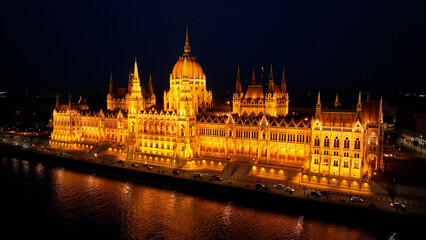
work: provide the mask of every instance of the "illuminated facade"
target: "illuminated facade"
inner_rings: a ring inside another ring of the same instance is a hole
[[[281,86],[275,85],[273,78],[272,64],[271,63],[269,80],[267,88],[260,84],[256,84],[255,77],[255,73],[253,68],[253,73],[251,83],[247,88],[245,92],[243,92],[241,83],[239,66],[238,69],[236,84],[236,90],[233,96],[233,113],[241,115],[246,114],[250,115],[252,114],[256,115],[263,114],[273,116],[286,116],[288,113],[288,109],[289,97],[287,91],[285,79],[285,72],[283,68]]]
[[[238,67],[235,93],[233,97],[233,112],[226,114],[213,114],[208,111],[212,106],[212,92],[206,90],[206,76],[197,60],[191,54],[187,31],[184,53],[175,65],[170,76],[170,90],[164,92],[164,105],[162,110],[154,109],[155,99],[151,79],[146,96],[140,85],[140,81],[135,60],[134,74],[130,76],[128,90],[115,90],[110,78],[110,91],[107,96],[107,110],[94,112],[70,104],[62,106],[58,104],[53,114],[53,131],[51,137],[51,145],[67,143],[76,145],[99,144],[122,149],[127,159],[135,160],[144,159],[146,155],[179,160],[178,167],[203,166],[205,159],[215,158],[223,168],[227,161],[252,165],[251,174],[257,174],[255,165],[264,168],[284,168],[298,170],[303,176],[303,181],[321,184],[333,184],[351,187],[351,182],[360,183],[374,171],[380,169],[383,155],[382,101],[361,101],[361,94],[355,111],[329,110],[322,108],[319,93],[315,116],[288,115],[289,99],[286,87],[284,70],[280,87],[274,84],[271,66],[268,88],[256,84],[254,74],[250,85],[243,91]]]

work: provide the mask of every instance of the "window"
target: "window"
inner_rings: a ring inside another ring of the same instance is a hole
[[[350,142],[348,138],[346,138],[344,142],[344,148],[349,148],[350,144]]]
[[[354,149],[355,148],[356,149],[360,149],[360,141],[358,137],[355,141]]]
[[[334,167],[338,167],[338,161],[339,160],[335,159],[333,165]]]
[[[377,136],[375,132],[373,132],[370,136],[370,144],[377,144]]]
[[[324,159],[323,163],[324,165],[328,165],[328,159]]]
[[[346,168],[348,168],[348,161],[344,161],[343,167]]]
[[[327,136],[326,136],[324,140],[324,147],[329,147],[329,140]]]
[[[349,157],[349,153],[346,153],[345,151],[344,156],[345,157]]]
[[[354,158],[359,158],[359,153],[355,153],[354,156]]]
[[[314,154],[319,154],[319,150],[314,150]]]
[[[339,156],[339,152],[334,152],[334,156]]]
[[[354,164],[354,169],[359,169],[359,161],[355,161]]]
[[[334,147],[337,148],[339,147],[339,140],[337,136],[334,141]]]
[[[319,160],[316,156],[314,159],[314,164],[319,164]]]
[[[324,155],[328,155],[328,151],[324,151]]]
[[[319,146],[320,145],[319,142],[319,138],[317,135],[314,141],[314,146]]]

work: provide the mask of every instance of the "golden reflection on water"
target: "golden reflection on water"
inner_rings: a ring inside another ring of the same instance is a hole
[[[108,220],[125,234],[124,238],[205,239],[300,239],[361,239],[369,235],[361,230],[311,220],[307,221],[304,216],[277,213],[272,211],[251,208],[237,205],[231,202],[223,202],[148,185],[121,180],[111,179],[93,174],[81,173],[60,168],[53,168],[54,192],[56,199],[56,208],[66,223],[89,217],[101,222],[92,224],[103,224]]]

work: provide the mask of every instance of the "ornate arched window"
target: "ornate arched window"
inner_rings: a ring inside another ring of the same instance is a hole
[[[354,148],[356,149],[360,149],[360,142],[359,138],[356,138]]]
[[[337,136],[334,141],[334,147],[338,148],[339,146],[339,140]]]
[[[348,138],[346,138],[344,142],[344,148],[349,148],[350,144],[350,142]]]
[[[324,147],[329,147],[329,140],[327,135],[324,140]]]
[[[320,146],[320,141],[318,136],[315,137],[314,146]]]

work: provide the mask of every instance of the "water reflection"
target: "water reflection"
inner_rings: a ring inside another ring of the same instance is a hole
[[[41,191],[47,193],[37,203],[37,207],[42,207],[47,209],[48,218],[54,219],[55,226],[76,239],[92,236],[97,239],[226,239],[368,239],[374,238],[371,232],[359,228],[308,219],[306,216],[281,213],[238,205],[234,202],[211,199],[183,193],[176,190],[157,187],[154,182],[133,181],[72,170],[61,167],[51,167],[39,162],[28,162],[15,159],[8,159],[2,158],[1,167],[2,172],[10,172],[10,178],[36,176],[30,181],[40,181],[26,187],[30,195]],[[391,234],[387,239],[395,239],[396,234]],[[21,164],[25,171],[18,171]]]

